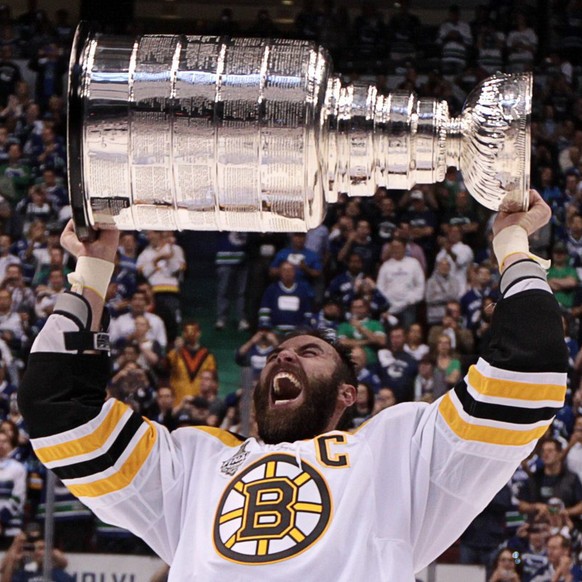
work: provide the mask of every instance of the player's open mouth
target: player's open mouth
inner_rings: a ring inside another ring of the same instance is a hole
[[[293,374],[287,371],[279,371],[273,378],[271,386],[272,386],[272,402],[274,406],[282,406],[295,400],[302,394],[302,385],[299,379]]]

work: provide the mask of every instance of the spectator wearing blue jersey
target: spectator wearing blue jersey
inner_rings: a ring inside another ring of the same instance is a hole
[[[289,262],[295,269],[297,282],[301,282],[312,285],[315,279],[321,275],[323,268],[318,254],[306,247],[306,233],[291,233],[290,241],[290,245],[279,251],[275,256],[270,266],[270,274],[273,278],[278,276],[283,262]]]
[[[288,261],[284,261],[278,266],[279,280],[271,284],[266,290],[263,296],[259,313],[259,319],[264,318],[277,333],[285,333],[302,327],[311,325],[313,293],[311,289],[307,283],[296,279],[296,270],[294,265]]]
[[[486,265],[482,264],[476,268],[469,269],[469,288],[461,298],[460,302],[462,315],[466,323],[466,327],[474,333],[480,327],[482,320],[482,313],[483,299],[488,296],[492,296],[495,300],[498,295],[497,291],[493,288],[491,269]]]

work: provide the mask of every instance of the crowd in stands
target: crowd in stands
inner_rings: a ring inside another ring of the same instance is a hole
[[[216,330],[225,334],[237,328],[243,339],[233,357],[255,382],[268,356],[286,332],[306,328],[332,330],[338,340],[351,347],[358,372],[358,399],[344,425],[352,429],[383,409],[409,400],[432,402],[455,384],[489,345],[491,315],[498,297],[499,270],[491,248],[492,213],[477,204],[466,190],[461,173],[450,167],[443,182],[398,192],[379,188],[368,197],[352,198],[343,195],[329,210],[323,225],[306,233],[216,233]],[[487,565],[489,580],[581,580],[582,546],[582,234],[582,5],[581,0],[553,0],[548,20],[537,2],[494,0],[478,8],[471,23],[457,6],[451,6],[439,27],[424,26],[407,0],[402,0],[387,21],[370,1],[351,22],[348,11],[327,0],[321,6],[310,0],[297,13],[293,30],[284,34],[324,43],[350,79],[372,74],[380,91],[386,91],[389,75],[398,75],[396,87],[445,100],[458,113],[468,90],[493,71],[536,71],[532,135],[531,180],[553,211],[551,224],[530,240],[532,251],[553,261],[547,277],[561,307],[570,359],[568,402],[537,449],[463,536],[450,559]],[[67,276],[75,266],[58,241],[69,216],[63,83],[72,31],[65,10],[51,17],[30,2],[31,10],[15,15],[0,4],[0,550],[24,543],[21,532],[44,517],[46,473],[33,454],[15,398],[31,344],[52,310],[58,295],[69,287]],[[108,393],[171,430],[199,423],[242,432],[241,389],[225,396],[219,387],[219,366],[211,345],[204,346],[200,324],[183,316],[183,282],[187,269],[184,249],[172,232],[123,232],[115,272],[106,297],[111,316],[112,368]],[[141,542],[123,531],[99,522],[57,482],[56,543],[61,550],[147,552]],[[264,8],[250,28],[241,27],[228,8],[215,23],[207,23],[207,33],[282,36]],[[26,82],[19,65],[23,60],[36,77],[34,87]]]

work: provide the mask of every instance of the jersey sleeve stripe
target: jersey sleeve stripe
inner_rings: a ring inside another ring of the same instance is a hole
[[[513,406],[521,408],[526,408],[533,409],[546,407],[555,408],[561,408],[563,404],[561,401],[547,400],[536,400],[530,401],[521,399],[517,399],[498,396],[491,396],[482,394],[472,387],[468,382],[468,376],[466,376],[464,380],[466,383],[467,391],[475,401],[506,406]]]
[[[151,423],[148,422],[149,428],[142,436],[127,459],[112,476],[94,481],[86,484],[73,485],[65,482],[71,493],[78,497],[96,497],[108,494],[122,489],[130,485],[137,474],[148,458],[157,440],[157,432]]]
[[[36,454],[40,461],[45,464],[101,450],[103,446],[113,434],[116,429],[121,431],[123,417],[129,418],[131,414],[130,409],[119,401],[114,401],[104,419],[87,435],[83,430],[83,436],[79,436],[79,431],[74,430],[51,437],[52,441],[59,441],[58,436],[68,439],[63,441],[57,442],[51,446],[38,447],[38,441],[33,442]]]
[[[53,470],[61,480],[82,477],[100,472],[117,462],[129,445],[133,437],[144,423],[144,421],[138,414],[133,413],[120,432],[118,436],[108,449],[99,456],[76,462],[71,459],[67,459],[68,463],[63,466],[53,467]]]
[[[456,394],[465,412],[473,417],[490,419],[508,423],[523,424],[531,424],[543,420],[550,420],[562,406],[558,405],[554,407],[543,407],[532,408],[513,406],[508,403],[502,405],[488,402],[484,402],[477,400],[470,394],[464,381],[460,381],[454,388]]]
[[[490,421],[474,422],[473,419],[466,420],[453,402],[453,390],[444,396],[439,405],[439,411],[443,419],[451,430],[461,439],[469,441],[477,441],[490,444],[503,445],[523,446],[539,438],[546,432],[549,422],[544,422],[537,426],[528,425],[526,430],[521,430],[519,425],[511,425],[513,428],[500,428]]]
[[[565,384],[566,378],[565,374],[557,373],[534,373],[528,374],[495,368],[489,365],[483,360],[479,360],[476,366],[472,366],[468,373],[468,381],[472,387],[485,396],[504,397],[514,399],[534,401],[555,401],[561,408],[565,397],[566,388]]]

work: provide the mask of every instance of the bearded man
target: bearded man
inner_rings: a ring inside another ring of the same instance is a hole
[[[493,315],[490,350],[455,388],[434,403],[408,403],[385,408],[353,434],[338,429],[341,418],[356,399],[356,380],[352,363],[344,349],[318,335],[295,335],[284,340],[269,356],[254,395],[259,437],[246,439],[212,427],[189,427],[169,433],[163,426],[140,417],[115,399],[104,400],[108,368],[105,336],[99,334],[103,302],[117,247],[117,232],[103,231],[94,243],[80,243],[69,223],[62,237],[62,245],[78,258],[73,292],[64,295],[33,345],[27,372],[19,392],[19,401],[37,455],[69,488],[103,520],[130,530],[144,539],[171,566],[169,581],[264,580],[379,581],[409,581],[453,542],[511,476],[521,460],[529,454],[564,401],[567,359],[559,310],[539,264],[530,258],[526,237],[549,221],[550,211],[537,193],[531,192],[529,211],[510,215],[501,211],[495,223],[495,248],[503,273],[500,285],[502,296]]]

